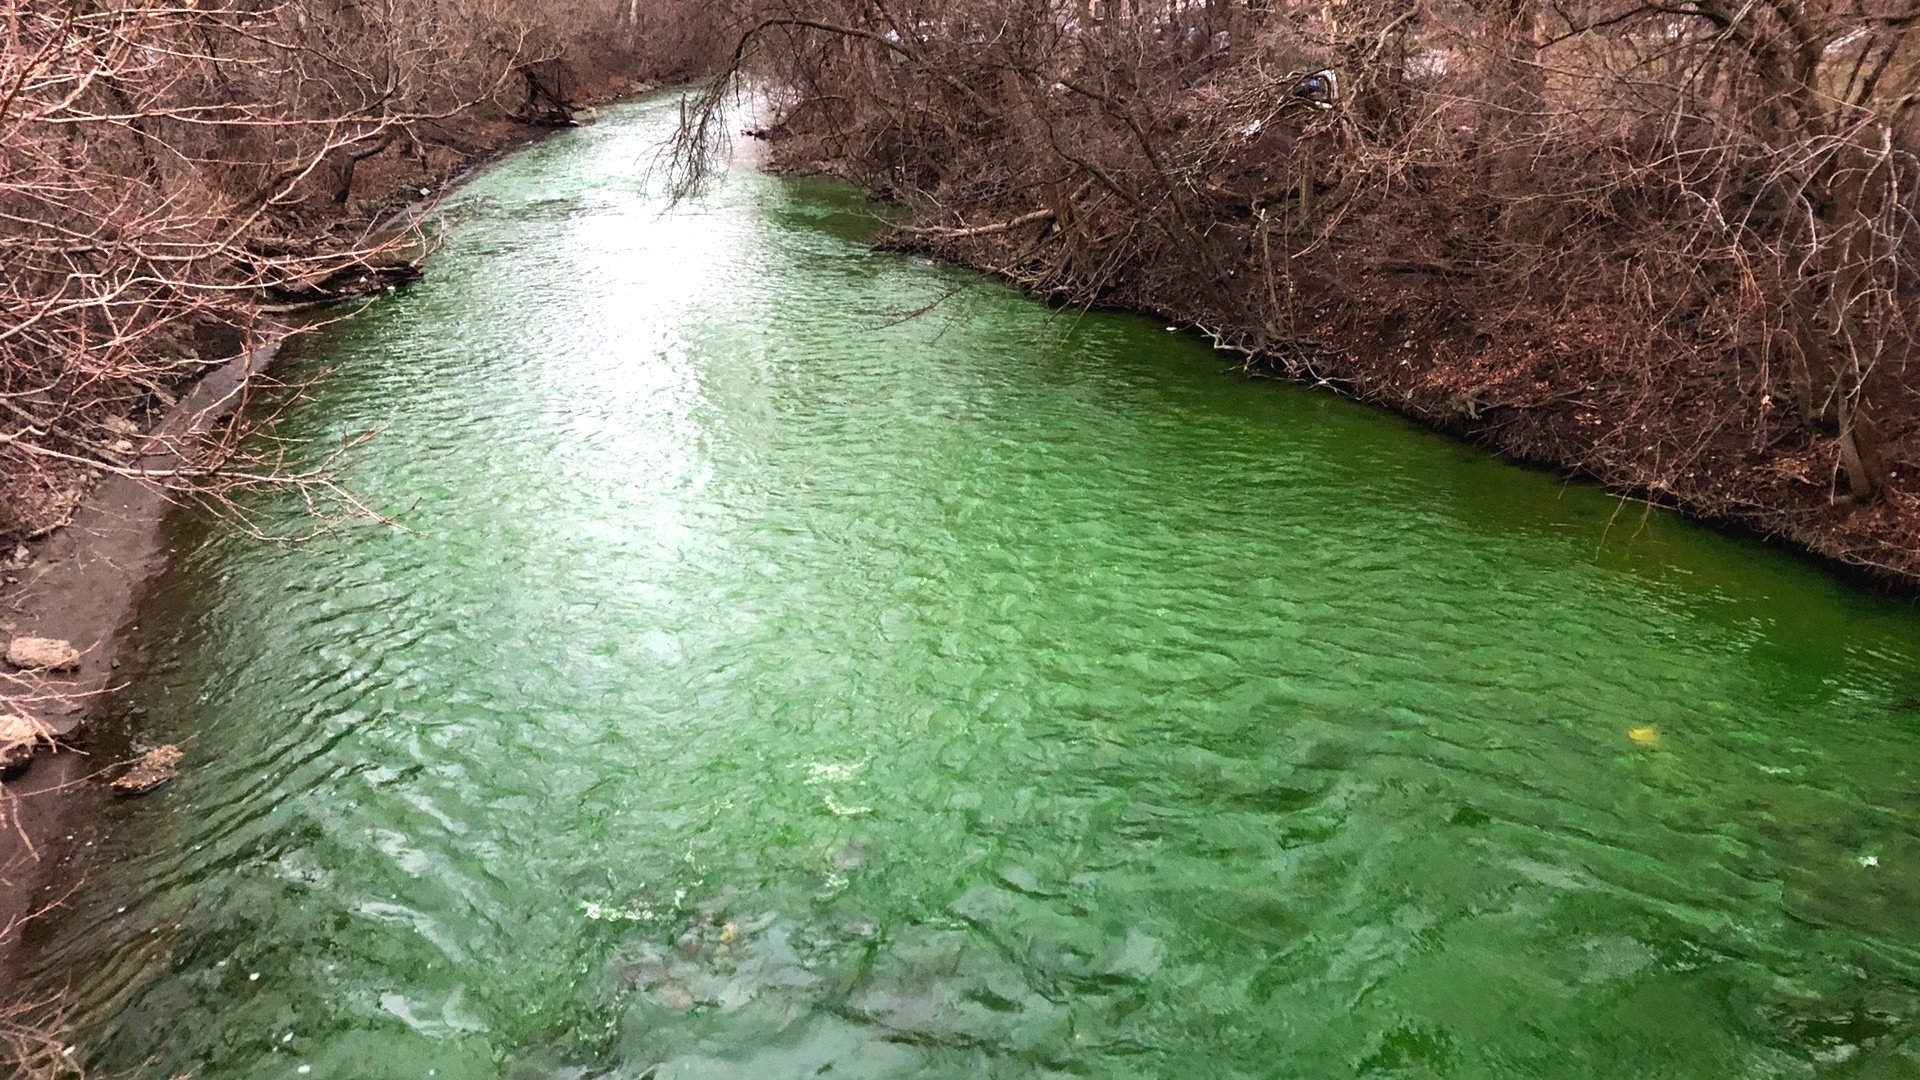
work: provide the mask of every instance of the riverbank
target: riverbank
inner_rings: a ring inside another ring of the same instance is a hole
[[[426,280],[285,352],[276,376],[319,380],[277,430],[313,446],[379,428],[353,459],[354,489],[408,526],[352,528],[300,547],[257,543],[218,523],[170,518],[171,565],[142,598],[111,728],[186,748],[192,767],[150,800],[107,806],[84,888],[28,938],[8,970],[36,994],[72,986],[68,1044],[91,1075],[173,1077],[428,1077],[847,1074],[1256,1075],[1283,1059],[1307,1076],[1421,1070],[1572,1078],[1611,1068],[1717,1077],[1848,1065],[1895,1073],[1912,1052],[1920,853],[1906,792],[1920,734],[1897,704],[1920,690],[1920,616],[1795,559],[1662,515],[1610,527],[1617,502],[1323,392],[1237,380],[1199,339],[1141,318],[1049,310],[997,282],[925,259],[871,254],[875,207],[852,188],[730,171],[683,214],[633,172],[678,120],[677,96],[660,95],[501,162],[459,195]],[[274,533],[309,520],[294,494],[248,501]]]
[[[1872,500],[1855,500],[1835,491],[1837,451],[1829,434],[1777,424],[1764,414],[1703,426],[1696,419],[1740,412],[1735,361],[1667,387],[1615,362],[1608,345],[1623,329],[1605,325],[1603,313],[1550,311],[1494,284],[1417,267],[1383,273],[1334,257],[1296,313],[1293,341],[1277,349],[1260,326],[1247,325],[1194,289],[1184,260],[1124,269],[1096,287],[1051,278],[1034,267],[1028,242],[1001,234],[952,238],[924,231],[926,219],[881,241],[886,249],[918,253],[998,277],[1047,302],[1137,313],[1204,335],[1218,347],[1242,357],[1247,373],[1311,385],[1393,412],[1517,462],[1600,485],[1621,498],[1623,526],[1652,506],[1675,511],[1737,535],[1785,546],[1865,585],[1905,596],[1920,594],[1920,463],[1913,452],[1920,416],[1891,408],[1882,419],[1888,480]],[[1226,272],[1257,280],[1261,267],[1251,259]],[[846,174],[845,170],[788,162],[789,171]]]
[[[1333,25],[1310,15],[1120,17],[1064,33],[1040,17],[1015,17],[989,45],[931,28],[909,45],[863,13],[847,10],[786,37],[767,31],[748,74],[798,87],[764,128],[782,168],[847,178],[906,208],[906,221],[882,244],[996,274],[1057,305],[1136,310],[1200,332],[1248,359],[1248,371],[1328,387],[1529,464],[1596,481],[1618,494],[1782,543],[1901,591],[1920,587],[1920,380],[1914,379],[1914,209],[1912,148],[1892,138],[1883,174],[1855,166],[1812,111],[1755,127],[1744,87],[1692,101],[1696,71],[1758,61],[1678,24],[1658,80],[1625,81],[1616,60],[1645,46],[1632,20],[1604,34],[1569,26],[1552,55],[1566,82],[1532,87],[1519,75],[1539,64],[1500,50],[1538,50],[1535,30],[1367,11]],[[1852,169],[1886,188],[1845,198],[1821,185]],[[829,41],[863,55],[867,65],[825,65],[807,49]],[[1786,181],[1758,163],[1804,155],[1815,175]],[[1865,89],[1848,117],[1906,108]],[[1699,111],[1699,129],[1668,130],[1672,110]],[[1892,65],[1900,85],[1915,85],[1916,69]],[[1662,163],[1700,161],[1677,174]]]
[[[262,319],[252,346],[156,402],[165,405],[144,429],[127,419],[121,430],[146,451],[128,457],[125,470],[106,473],[78,466],[62,472],[63,485],[38,507],[59,517],[6,542],[0,566],[0,645],[15,637],[41,637],[70,642],[79,653],[77,665],[55,672],[0,669],[0,714],[26,717],[43,735],[27,763],[0,779],[0,966],[32,914],[58,900],[85,877],[85,854],[93,844],[91,805],[108,799],[106,782],[127,765],[138,749],[122,740],[97,740],[87,725],[119,689],[117,641],[130,622],[145,584],[167,564],[160,526],[178,498],[163,481],[138,474],[163,475],[239,405],[250,382],[268,368],[286,336],[298,329],[282,315]],[[448,191],[496,160],[564,128],[493,118],[471,122],[459,132],[459,151],[415,162],[393,151],[361,163],[355,195],[331,230],[346,236],[419,219]],[[646,93],[652,83],[609,80],[584,90],[580,105],[587,108]]]

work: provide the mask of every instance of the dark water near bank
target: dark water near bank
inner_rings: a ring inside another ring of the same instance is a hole
[[[1792,559],[1520,470],[1327,395],[1234,379],[1206,349],[1141,319],[1060,315],[961,273],[864,249],[871,209],[840,187],[736,173],[696,207],[669,216],[642,176],[672,107],[646,102],[514,157],[470,187],[428,281],[318,335],[289,373],[331,371],[282,432],[323,442],[377,428],[350,480],[409,530],[362,526],[297,547],[264,546],[187,515],[173,523],[182,552],[143,610],[128,711],[143,738],[187,743],[190,769],[165,793],[114,811],[106,859],[32,961],[81,990],[80,1046],[97,1066],[229,1078],[747,1077],[1915,1076],[1920,1070],[1920,719],[1920,619]],[[268,522],[298,523],[292,499],[258,506]]]

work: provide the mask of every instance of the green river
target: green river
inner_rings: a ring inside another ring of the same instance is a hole
[[[1197,340],[1141,318],[1053,311],[962,271],[868,250],[876,208],[841,184],[773,179],[739,164],[695,204],[670,212],[650,168],[676,103],[656,97],[510,157],[457,195],[429,278],[307,338],[279,370],[315,383],[279,429],[320,447],[371,429],[346,478],[406,528],[366,524],[284,547],[184,511],[168,524],[174,556],[130,631],[123,722],[138,740],[185,744],[186,772],[159,795],[113,807],[81,894],[30,943],[30,977],[75,988],[77,1054],[102,1073],[235,1078],[1342,1077],[1883,1077],[1920,1075],[1920,643],[1917,615],[1788,555],[1569,485],[1320,392],[1245,379]],[[268,526],[301,524],[292,496],[255,500]]]

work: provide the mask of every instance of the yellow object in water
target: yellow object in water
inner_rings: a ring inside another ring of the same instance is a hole
[[[1642,726],[1629,729],[1627,733],[1630,739],[1637,743],[1644,745],[1656,745],[1659,741],[1659,734],[1656,728],[1651,726]]]

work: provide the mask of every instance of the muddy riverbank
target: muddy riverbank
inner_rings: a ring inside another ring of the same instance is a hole
[[[123,731],[94,731],[90,723],[123,687],[118,650],[146,583],[167,565],[161,525],[176,499],[164,482],[139,473],[161,474],[178,463],[177,450],[216,427],[240,404],[253,380],[270,366],[287,334],[297,332],[308,312],[269,315],[256,329],[253,346],[178,390],[179,396],[156,401],[149,427],[124,426],[129,442],[155,452],[129,458],[125,471],[103,474],[77,466],[62,473],[61,488],[43,491],[29,517],[40,523],[29,535],[17,535],[0,548],[0,645],[16,637],[44,637],[69,642],[80,652],[78,665],[56,672],[11,670],[0,660],[0,713],[28,717],[45,735],[29,764],[0,780],[0,966],[4,964],[30,917],[82,885],[98,807],[109,798],[107,782],[139,752]],[[377,155],[359,168],[355,198],[343,208],[361,219],[338,222],[344,229],[395,228],[431,211],[442,195],[497,160],[563,128],[495,119],[467,124],[455,150],[425,162],[403,160],[397,152]],[[603,85],[582,104],[589,108],[648,91],[646,82]]]
[[[1277,348],[1257,328],[1234,322],[1233,305],[1196,291],[1177,257],[1158,265],[1125,268],[1096,288],[1050,280],[1029,262],[1026,240],[987,235],[954,239],[907,231],[881,241],[887,249],[920,253],[1000,278],[1047,302],[1142,314],[1198,334],[1241,359],[1245,373],[1313,386],[1393,412],[1526,465],[1602,486],[1621,499],[1620,525],[1630,530],[1652,507],[1677,511],[1730,534],[1783,546],[1854,583],[1906,598],[1920,596],[1920,460],[1911,455],[1920,415],[1888,411],[1889,483],[1870,501],[1835,493],[1835,452],[1831,437],[1753,416],[1734,424],[1700,422],[1738,410],[1739,380],[1732,367],[1662,390],[1608,352],[1620,329],[1508,294],[1494,283],[1461,281],[1419,269],[1385,273],[1363,266],[1341,267],[1337,255],[1296,315],[1297,345]],[[844,175],[812,161],[789,172]],[[1260,267],[1241,266],[1251,280]]]
[[[458,192],[427,279],[286,349],[274,373],[312,386],[279,433],[318,446],[376,427],[348,476],[375,507],[405,511],[406,529],[348,528],[299,546],[266,545],[194,514],[169,519],[170,556],[120,649],[128,727],[189,751],[191,768],[143,802],[106,805],[86,885],[15,953],[22,987],[56,988],[83,971],[66,1042],[91,1071],[232,1080],[436,1075],[443,1080],[622,1075],[1259,1075],[1281,1059],[1308,1075],[1417,1071],[1576,1078],[1609,1068],[1697,1077],[1816,1071],[1831,1060],[1897,1073],[1920,1002],[1911,911],[1920,883],[1906,768],[1919,735],[1895,707],[1920,687],[1914,613],[1792,558],[1659,512],[1621,528],[1615,501],[1326,393],[1243,381],[1203,342],[1138,317],[1051,311],[995,281],[927,260],[873,254],[874,206],[845,185],[729,171],[680,213],[635,169],[679,116],[667,97],[633,104],[504,162]],[[275,531],[307,519],[298,496],[281,491],[251,504]]]
[[[1505,100],[1520,82],[1485,81],[1488,44],[1515,27],[1386,8],[1340,19],[1266,9],[1230,26],[1194,11],[1059,29],[1042,12],[1003,12],[989,41],[945,13],[926,23],[850,5],[799,24],[765,23],[736,74],[789,88],[760,132],[783,162],[852,180],[905,206],[904,222],[884,244],[991,271],[1061,306],[1150,312],[1251,357],[1250,369],[1332,388],[1527,462],[1599,481],[1613,491],[1784,542],[1911,589],[1920,579],[1920,387],[1914,376],[1920,254],[1912,129],[1889,122],[1886,172],[1836,163],[1813,169],[1820,177],[1872,176],[1860,207],[1810,181],[1796,187],[1766,166],[1826,147],[1827,121],[1798,113],[1791,123],[1742,98],[1757,82],[1699,101],[1689,71],[1718,70],[1719,35],[1661,45],[1688,59],[1641,83],[1637,66],[1594,46],[1633,50],[1642,11],[1554,37],[1555,63],[1514,62],[1558,73],[1539,99]],[[738,83],[720,79],[695,115],[712,116]],[[1706,147],[1717,124],[1746,151],[1724,158]],[[1885,102],[1889,117],[1914,99],[1877,84]],[[1523,137],[1505,127],[1524,114],[1543,126]],[[1667,123],[1698,108],[1706,130]],[[1743,125],[1758,114],[1783,122],[1761,133]]]
[[[161,453],[137,461],[129,472],[106,475],[78,505],[69,523],[24,550],[29,556],[13,571],[0,598],[0,626],[10,637],[33,635],[70,642],[79,652],[79,663],[66,671],[16,671],[0,681],[0,710],[34,721],[50,738],[23,773],[0,782],[0,815],[6,827],[0,834],[0,926],[16,930],[27,915],[57,898],[72,875],[73,845],[86,842],[62,832],[71,800],[98,797],[84,791],[123,758],[125,748],[88,740],[84,729],[88,719],[116,689],[117,641],[135,607],[142,585],[165,563],[159,527],[172,502],[161,481],[139,478],[138,471],[164,473],[178,462],[177,454]],[[200,437],[234,408],[248,382],[268,365],[278,347],[278,336],[203,378],[149,434],[161,447]],[[0,937],[0,962],[14,936]]]

